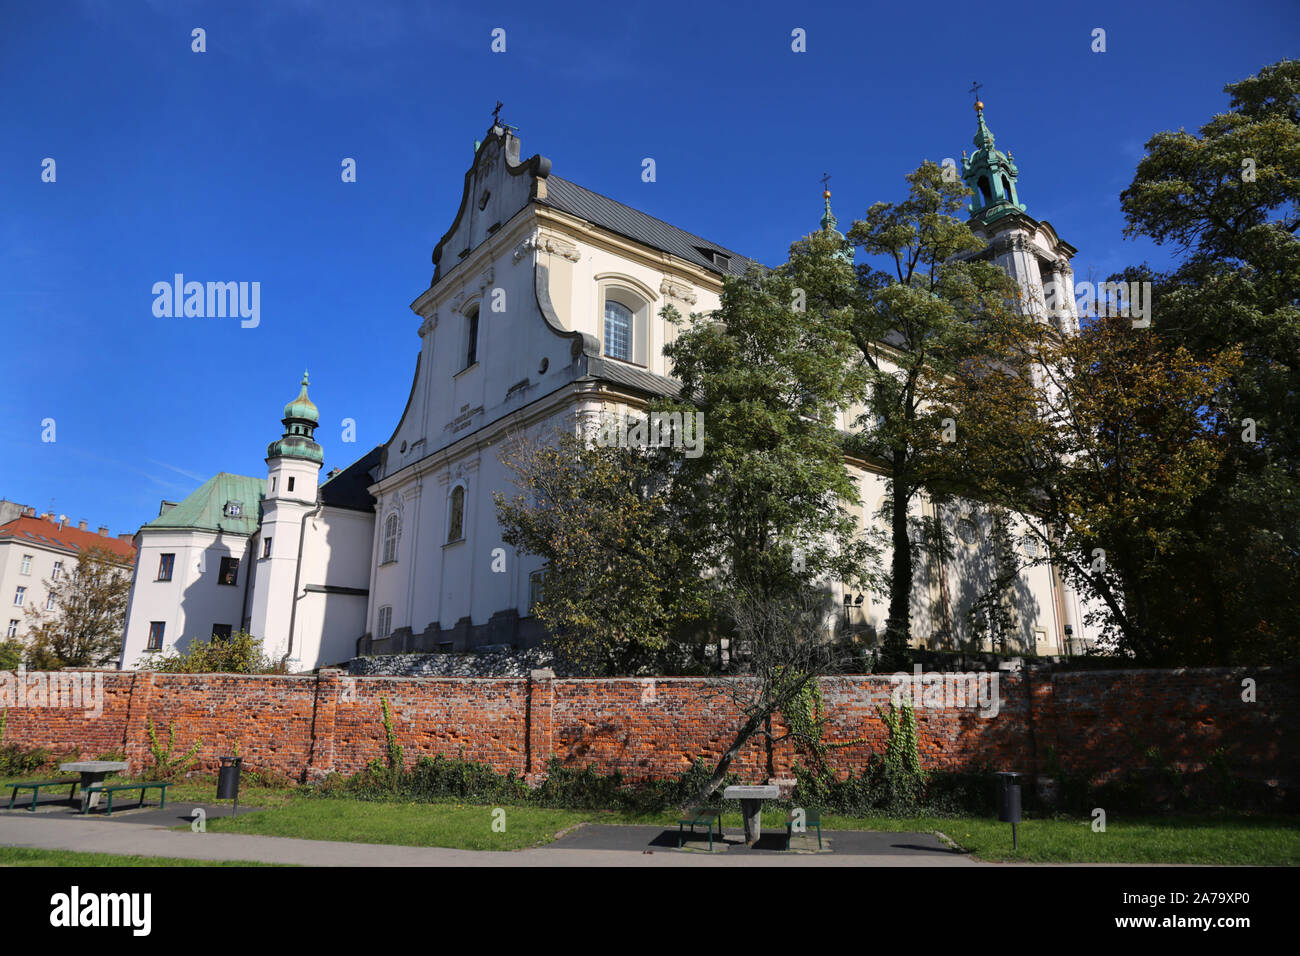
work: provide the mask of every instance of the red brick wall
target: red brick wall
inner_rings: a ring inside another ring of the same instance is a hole
[[[237,741],[246,766],[312,780],[332,771],[349,773],[386,754],[380,700],[387,698],[397,737],[409,763],[423,755],[461,756],[536,779],[553,755],[572,766],[622,771],[633,778],[678,775],[696,758],[714,762],[729,743],[740,712],[719,683],[701,678],[611,679],[494,679],[351,677],[327,670],[317,677],[102,673],[103,713],[92,717],[79,709],[17,706],[0,683],[0,708],[7,712],[4,742],[61,751],[79,749],[84,758],[119,749],[141,771],[149,767],[148,721],[163,742],[174,723],[178,755],[201,739],[200,767],[212,770]],[[923,707],[916,712],[922,765],[933,770],[1004,768],[1041,773],[1053,747],[1064,769],[1100,780],[1122,767],[1150,765],[1147,750],[1158,747],[1162,760],[1182,769],[1197,770],[1220,747],[1238,772],[1287,785],[1300,779],[1296,742],[1300,737],[1300,682],[1294,669],[1204,669],[1064,672],[1035,668],[1000,676],[1000,712],[990,719],[968,709]],[[851,744],[832,750],[832,763],[842,771],[860,771],[888,737],[877,710],[887,704],[892,679],[883,675],[824,678],[820,687],[829,719],[823,739]],[[733,767],[743,780],[789,775],[796,755],[787,743],[771,745],[761,738],[750,741]],[[1257,703],[1242,702],[1242,679],[1257,680]],[[786,729],[779,715],[772,730]]]

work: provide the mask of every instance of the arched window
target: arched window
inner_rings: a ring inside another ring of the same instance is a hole
[[[463,540],[464,534],[465,489],[463,485],[458,485],[450,492],[447,543]]]
[[[978,181],[979,188],[983,196],[985,204],[991,203],[992,197],[991,188],[987,176],[981,176]]]
[[[397,514],[393,513],[387,517],[384,524],[383,547],[383,554],[382,563],[389,563],[397,561],[397,548],[399,521]]]
[[[1012,198],[1012,192],[1010,183],[1007,177],[1004,174],[1001,178],[1002,187],[1003,187],[1004,198],[1009,202]]]
[[[604,317],[604,352],[607,356],[631,362],[633,354],[633,311],[619,302],[612,299],[606,299]]]

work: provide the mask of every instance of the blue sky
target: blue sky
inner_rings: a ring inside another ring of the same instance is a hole
[[[455,215],[465,169],[499,99],[527,154],[548,155],[556,173],[772,265],[820,218],[820,176],[828,170],[842,230],[875,201],[902,198],[905,174],[925,159],[957,158],[975,133],[969,86],[979,79],[990,127],[1020,165],[1020,199],[1078,249],[1075,277],[1103,276],[1135,261],[1166,262],[1164,250],[1122,239],[1118,197],[1154,131],[1199,126],[1227,105],[1222,86],[1300,50],[1300,6],[1293,0],[1066,4],[570,3],[224,2],[106,0],[28,4],[0,2],[0,270],[0,496],[123,532],[134,530],[218,470],[263,476],[265,446],[280,435],[279,412],[309,367],[327,467],[344,466],[391,435],[407,398],[419,340],[409,303],[429,285],[432,249]],[[179,272],[196,280],[261,282],[261,324],[243,329],[237,319],[155,318],[151,286]],[[357,183],[341,182],[342,158],[357,159]],[[356,444],[341,443],[341,419],[356,419]],[[807,53],[791,52],[792,29],[806,29]],[[656,159],[657,182],[641,182],[642,158]],[[506,30],[506,53],[491,52],[492,29]],[[206,30],[206,53],[191,52],[193,28]],[[56,160],[56,182],[40,181],[44,158]],[[1106,53],[1090,51],[1096,27],[1106,30]],[[42,442],[42,420],[55,419],[55,442]]]

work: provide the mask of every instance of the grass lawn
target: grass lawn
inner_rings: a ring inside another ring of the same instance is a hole
[[[986,818],[853,818],[825,815],[822,823],[829,829],[911,830],[925,832],[939,831],[980,860],[1004,862],[1209,864],[1213,865],[1300,865],[1300,820],[1292,817],[1192,816],[1109,819],[1105,832],[1093,832],[1090,819],[1030,819],[1018,825],[1019,851],[1013,851],[1010,825]]]
[[[208,818],[208,830],[321,840],[478,850],[514,850],[552,842],[557,832],[599,815],[593,812],[513,806],[501,807],[505,815],[494,815],[494,807],[444,803],[384,803],[342,799],[298,797],[281,806],[245,816]],[[504,830],[493,830],[494,820],[504,821]]]
[[[0,866],[25,867],[162,867],[217,866],[225,867],[270,866],[275,864],[247,861],[221,861],[95,853],[28,848],[0,847]]]

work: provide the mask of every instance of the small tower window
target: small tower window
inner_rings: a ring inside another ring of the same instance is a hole
[[[1011,201],[1012,197],[1011,185],[1007,177],[1004,174],[1001,178],[1004,196],[1007,201]]]
[[[287,490],[290,492],[294,491],[295,481],[295,477],[289,476],[287,483]]]
[[[992,201],[991,187],[987,176],[981,176],[978,181],[978,185],[986,204]]]

